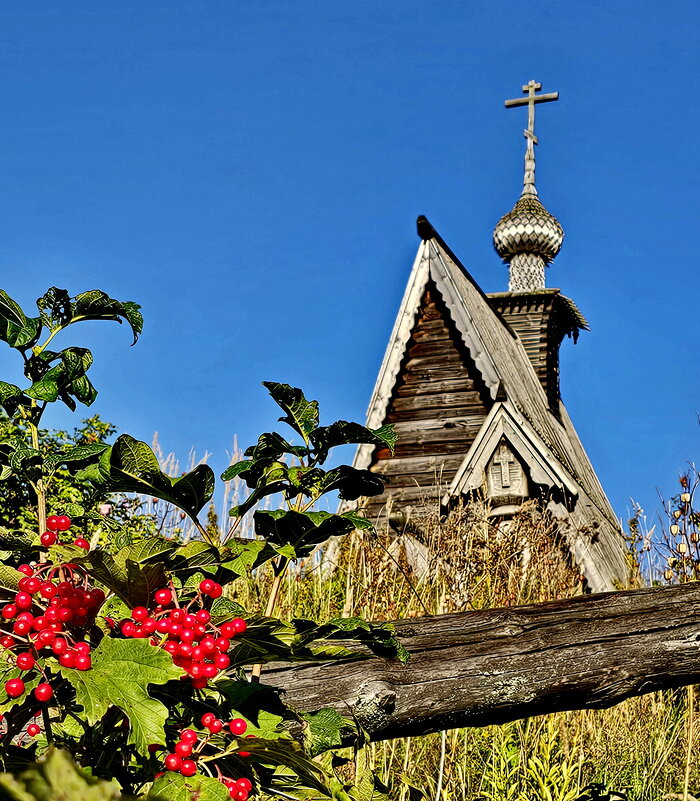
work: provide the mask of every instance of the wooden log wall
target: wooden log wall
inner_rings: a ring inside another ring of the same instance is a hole
[[[482,424],[491,405],[490,397],[477,369],[463,343],[435,286],[428,284],[398,377],[385,422],[394,424],[398,435],[398,442],[394,455],[385,449],[376,451],[371,469],[388,477],[387,490],[384,495],[369,500],[364,511],[370,519],[379,519],[390,495],[394,509],[434,499],[448,487]]]

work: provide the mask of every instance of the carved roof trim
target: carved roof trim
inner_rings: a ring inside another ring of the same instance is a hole
[[[481,477],[485,472],[487,466],[502,439],[506,439],[513,449],[527,466],[534,483],[566,491],[571,496],[578,497],[581,493],[581,489],[577,482],[561,465],[525,418],[507,402],[495,404],[466,455],[443,499],[446,505],[451,497],[478,489],[482,484]]]

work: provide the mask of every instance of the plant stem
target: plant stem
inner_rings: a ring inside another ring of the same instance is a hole
[[[211,545],[216,546],[218,543],[213,540],[210,534],[203,526],[198,519],[193,517],[192,519],[197,529],[207,543]]]
[[[37,511],[39,530],[39,535],[43,534],[46,529],[46,494],[44,480],[40,477],[36,482],[35,488],[37,496]],[[32,447],[39,452],[39,439],[38,428],[33,422],[29,422],[29,426],[31,437]],[[33,406],[37,404],[33,402]]]
[[[267,604],[265,612],[265,617],[272,617],[284,574],[289,563],[289,558],[281,555],[274,566],[274,578]],[[250,682],[258,682],[261,674],[262,664],[255,664],[252,668]]]
[[[50,720],[48,707],[44,706],[42,710],[42,714],[45,732],[48,744],[53,744],[53,737]]]
[[[688,801],[689,779],[690,775],[691,759],[694,735],[694,685],[688,685],[688,729],[686,755],[683,794],[683,801]]]

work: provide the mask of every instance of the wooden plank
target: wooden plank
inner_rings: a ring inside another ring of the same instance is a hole
[[[287,702],[301,712],[330,707],[353,715],[374,740],[420,735],[445,729],[491,725],[563,710],[606,708],[634,696],[700,682],[700,584],[696,582],[676,586],[583,596],[549,603],[413,619],[395,623],[397,635],[411,657],[406,664],[373,657],[357,643],[342,644],[363,654],[364,659],[265,666],[262,681],[283,691]]]
[[[396,397],[392,403],[392,411],[400,411],[412,409],[445,409],[451,411],[452,407],[463,407],[467,402],[476,409],[483,408],[483,402],[477,392],[447,392],[440,394],[433,394],[403,397]]]

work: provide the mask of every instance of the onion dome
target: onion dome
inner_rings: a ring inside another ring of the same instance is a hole
[[[546,210],[536,195],[527,193],[521,196],[512,210],[501,218],[495,227],[493,235],[494,247],[505,263],[509,263],[516,254],[535,254],[541,256],[547,264],[551,262],[561,249],[564,233],[562,226],[557,219]]]
[[[493,239],[494,247],[499,255],[510,267],[509,292],[527,292],[545,288],[545,265],[549,264],[559,252],[563,243],[564,231],[559,221],[544,208],[537,195],[534,186],[526,186],[525,190],[511,211],[500,219],[494,228]]]

